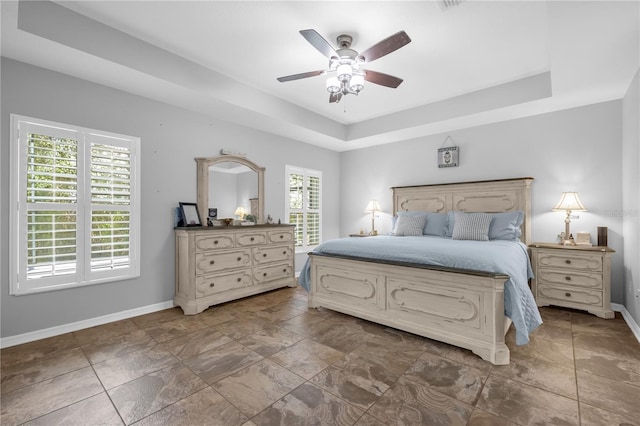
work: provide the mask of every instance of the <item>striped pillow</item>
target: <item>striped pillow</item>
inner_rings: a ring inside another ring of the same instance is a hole
[[[422,236],[426,221],[426,216],[416,216],[400,215],[397,220],[394,235],[399,236]]]
[[[455,221],[452,235],[452,239],[463,240],[468,240],[485,241],[489,240],[488,233],[490,225],[493,215],[488,213],[471,213],[455,212]]]

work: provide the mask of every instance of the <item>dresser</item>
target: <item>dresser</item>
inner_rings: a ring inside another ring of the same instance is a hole
[[[202,312],[210,306],[286,286],[296,287],[295,272],[294,225],[264,225],[252,226],[206,227],[188,227],[175,229],[176,256],[176,293],[174,299],[174,304],[181,307],[186,315],[192,315]]]
[[[595,246],[564,246],[559,244],[543,243],[534,243],[529,246],[534,277],[531,287],[538,306],[554,305],[584,310],[602,318],[613,318],[615,313],[611,310],[610,301],[611,269],[611,255],[615,251],[607,247]]]

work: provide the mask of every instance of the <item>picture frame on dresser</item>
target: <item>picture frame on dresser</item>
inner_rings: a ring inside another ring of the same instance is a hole
[[[197,203],[193,203],[179,202],[179,204],[182,214],[183,221],[183,225],[188,227],[193,226],[202,226],[202,224],[199,213]]]

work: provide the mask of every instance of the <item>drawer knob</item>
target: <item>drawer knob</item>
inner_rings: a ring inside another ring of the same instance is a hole
[[[286,255],[287,252],[285,251],[281,252],[284,254],[282,255]]]
[[[267,257],[267,254],[265,253],[264,252],[263,257]]]
[[[567,292],[565,294],[566,297],[571,297],[571,293]]]
[[[572,280],[571,279],[571,276],[567,276],[564,278],[568,281]]]
[[[217,245],[218,244],[218,240],[214,240],[214,245]]]
[[[216,260],[210,260],[209,264],[210,262],[210,265],[214,265],[215,261]]]
[[[286,267],[284,270],[283,268],[283,272],[286,273],[287,271]]]
[[[571,264],[571,260],[568,259],[566,260],[565,261],[566,264]]]
[[[238,279],[237,277],[237,282],[241,282],[242,280],[243,279],[239,277]]]
[[[241,261],[241,257],[239,257],[238,256],[237,261]]]
[[[251,236],[250,241],[254,241],[255,239],[256,238],[252,237]]]
[[[267,275],[266,271],[264,274],[263,272],[263,276],[266,277]]]
[[[213,282],[209,284],[210,287],[214,287],[215,286],[215,282],[214,284]]]
[[[280,235],[280,239],[283,239],[285,237],[282,235]]]

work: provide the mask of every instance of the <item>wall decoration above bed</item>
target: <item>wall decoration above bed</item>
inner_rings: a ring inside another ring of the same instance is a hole
[[[448,135],[441,146],[438,150],[438,168],[457,167],[459,164],[459,147],[454,144],[452,138]],[[449,146],[445,147],[448,142]]]

